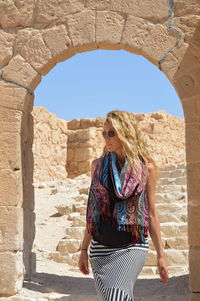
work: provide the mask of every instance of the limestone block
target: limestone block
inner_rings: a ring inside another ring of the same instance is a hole
[[[86,212],[86,208],[85,204],[81,203],[75,203],[77,204],[73,204],[72,207],[73,212],[78,212],[81,214],[79,215],[84,215],[85,217]]]
[[[86,224],[85,217],[79,217],[81,216],[74,218],[73,217],[73,221],[72,225],[73,227],[78,226],[85,226]]]
[[[185,265],[187,265],[188,261],[188,251],[186,250],[174,250],[168,249],[166,250],[165,251],[165,256],[167,264],[167,265],[171,266],[175,266],[180,265],[180,266]],[[157,266],[157,258],[156,251],[153,251],[149,250],[145,264],[145,266]]]
[[[26,90],[13,84],[2,81],[0,81],[0,93],[1,97],[0,104],[1,105],[4,107],[14,109],[21,111],[23,111],[28,108],[26,108],[26,103],[32,103],[32,99],[34,97],[29,94],[28,94]]]
[[[145,20],[129,15],[127,18],[124,29],[122,35],[121,43],[126,45],[125,46],[124,48],[128,50],[128,47],[133,48],[136,50],[141,50],[144,44],[144,42],[150,33],[151,29],[153,28],[153,24]]]
[[[73,265],[74,263],[74,262],[71,258],[69,254],[70,253],[65,253],[59,254],[61,253],[57,251],[57,252],[50,253],[48,257],[48,258],[53,260],[53,261],[61,263],[66,263],[70,265]]]
[[[15,44],[14,51],[15,54],[19,54],[39,73],[43,75],[44,75],[50,71],[55,65],[56,64],[52,58],[52,56],[51,52],[45,43],[43,39],[42,35],[39,30],[27,29],[22,29],[17,32]]]
[[[3,68],[2,76],[4,80],[12,81],[17,83],[23,86],[24,87],[28,88],[33,91],[37,85],[38,85],[41,80],[41,76],[26,62],[24,58],[19,55],[16,55],[16,56],[12,58],[7,66]]]
[[[196,15],[190,16],[186,15],[186,16],[177,17],[173,18],[173,23],[174,27],[180,30],[184,33],[184,38],[185,42],[189,43],[197,27],[200,20],[200,16],[198,15],[194,16]]]
[[[165,249],[169,249],[168,248],[172,249],[183,250],[187,250],[189,248],[188,241],[185,237],[172,237],[174,238],[168,237],[170,238],[166,238],[164,244]]]
[[[72,212],[72,204],[68,204],[65,203],[61,204],[60,204],[56,206],[55,207],[60,216],[67,215],[67,214]]]
[[[85,129],[93,127],[96,127],[96,118],[82,118],[84,119],[80,119],[80,127],[81,129]]]
[[[72,130],[79,129],[80,125],[80,119],[72,119],[74,120],[67,121],[67,124],[68,130]]]
[[[200,163],[196,162],[192,163],[188,162],[187,165],[187,185],[188,183],[187,189],[188,197],[188,201],[191,202],[191,199],[194,206],[195,204],[199,205],[200,186],[199,184],[200,182],[200,174],[199,170],[200,166]]]
[[[191,121],[196,123],[200,123],[200,94],[187,98],[182,99],[182,104],[184,112],[184,114],[186,125],[187,127],[187,123],[191,122]]]
[[[67,14],[72,14],[77,12],[83,9],[84,7],[84,1],[82,0],[71,0],[67,1],[63,0],[39,0],[37,3],[37,9],[36,22],[39,23],[45,23],[49,24],[58,19],[66,15]]]
[[[102,9],[116,11],[131,14],[138,17],[151,20],[152,21],[158,21],[163,20],[168,18],[168,2],[165,0],[159,1],[155,1],[153,2],[149,0],[148,1],[144,0],[142,1],[136,2],[133,0],[126,1],[120,0],[119,1],[113,0],[107,1],[109,0],[94,1],[96,0],[86,0],[86,7],[87,7],[91,9]]]
[[[199,248],[194,248],[189,250],[189,261],[190,279],[189,277],[190,283],[190,290],[193,292],[200,292],[200,273],[199,275],[200,267],[200,248],[198,247]]]
[[[55,249],[61,253],[74,253],[79,251],[80,249],[80,241],[76,239],[72,238],[68,239],[64,239],[59,242],[57,248]]]
[[[15,110],[11,110],[0,106],[0,135],[3,131],[3,133],[7,132],[16,133],[20,133],[21,131],[22,112]]]
[[[9,133],[5,132],[0,134],[0,169],[4,169],[19,170],[21,169],[21,152],[20,154],[21,148],[21,138],[19,133]]]
[[[22,287],[23,279],[23,272],[24,274],[23,267],[23,262],[22,253],[23,252],[19,251],[15,253],[9,252],[0,252],[0,263],[1,261],[0,277],[1,281],[0,282],[0,294],[3,295],[7,294],[8,295],[13,295],[20,291]]]
[[[161,68],[162,70],[166,75],[169,79],[171,81],[181,73],[185,72],[185,70],[184,66],[182,66],[186,60],[185,57],[186,54],[188,50],[188,44],[183,42],[179,42],[175,49],[173,49],[161,63]]]
[[[30,27],[33,25],[33,14],[35,7],[35,1],[33,0],[22,1],[18,0],[11,0],[9,1],[1,1],[0,6],[0,23],[1,27],[7,28],[11,27],[14,28],[19,26]]]
[[[54,57],[62,53],[68,49],[71,45],[71,42],[67,31],[65,26],[64,25],[61,25],[50,28],[44,29],[42,35],[45,42],[48,46],[51,52],[53,57]]]
[[[82,240],[83,238],[84,233],[85,231],[85,227],[68,227],[67,229],[66,227],[65,233],[67,234],[67,238],[73,238],[78,240]]]
[[[125,20],[121,15],[115,12],[109,11],[97,11],[96,22],[96,42],[103,42],[116,43],[120,43],[122,31],[124,26]]]
[[[7,206],[1,206],[0,209],[0,230],[1,236],[0,247],[0,251],[6,250],[11,251],[17,250],[19,249],[23,249],[23,209],[19,207]]]
[[[66,17],[68,26],[69,34],[72,40],[73,46],[77,46],[82,45],[89,43],[94,43],[95,41],[95,12],[93,11],[85,11],[73,14]]]
[[[80,162],[78,166],[78,169],[80,173],[85,173],[89,172],[90,174],[91,165],[90,161],[82,161],[84,162]]]
[[[175,0],[174,3],[174,15],[177,16],[182,16],[188,14],[190,14],[195,15],[195,14],[199,15],[200,13],[200,5],[199,0],[189,0],[191,1],[183,0]]]
[[[90,160],[91,152],[91,150],[86,148],[79,148],[75,149],[75,154],[74,152],[75,157],[75,161],[79,162],[81,161]]]
[[[191,293],[189,301],[199,301],[200,299],[200,293]]]
[[[12,58],[13,52],[13,43],[15,36],[14,34],[8,32],[2,31],[0,33],[0,46],[1,44],[0,53],[0,68],[2,68],[6,65],[7,65],[11,58]],[[0,18],[1,20],[1,16]]]
[[[200,230],[200,222],[199,224],[200,218],[200,202],[199,200],[199,205],[193,205],[189,200],[188,207],[188,240],[190,248],[194,248],[200,246],[200,234],[199,236]]]
[[[93,126],[93,128],[81,129],[76,131],[76,138],[78,141],[82,141],[83,139],[83,141],[88,140],[95,137],[96,135],[96,130]]]
[[[177,41],[177,33],[171,30],[165,25],[160,24],[156,24],[151,30],[150,33],[145,41],[143,48],[144,55],[148,55],[146,56],[150,58],[150,60],[156,62],[160,61],[169,50],[174,47]]]
[[[173,82],[177,91],[178,94],[181,99],[193,96],[198,95],[200,94],[200,66],[196,66],[196,68],[187,72],[183,73],[185,74],[179,77],[180,78],[175,78]]]
[[[188,147],[187,150],[187,160],[190,162],[196,162],[200,161],[200,137],[199,133],[200,129],[200,123],[194,123],[192,124],[186,124],[186,139]],[[192,146],[196,145],[195,146],[195,147]]]
[[[180,223],[171,222],[167,223],[162,223],[161,226],[161,234],[163,235],[163,239],[165,237],[175,237],[184,236],[184,234],[186,239],[187,237],[187,223]]]

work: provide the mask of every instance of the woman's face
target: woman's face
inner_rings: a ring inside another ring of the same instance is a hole
[[[105,122],[103,128],[103,132],[106,132],[106,134],[104,138],[106,146],[108,152],[113,152],[120,151],[122,149],[122,145],[121,141],[118,136],[114,128],[113,127],[111,122]],[[114,131],[115,135],[112,137],[108,136],[108,131]]]

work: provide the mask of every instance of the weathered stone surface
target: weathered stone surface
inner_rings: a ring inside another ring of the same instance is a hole
[[[200,222],[199,224],[200,218],[200,200],[199,203],[199,207],[198,205],[194,205],[190,202],[189,201],[188,208],[188,239],[190,248],[200,247],[200,237],[199,232],[200,234]]]
[[[16,40],[15,43],[14,52],[15,54],[19,54],[39,73],[43,75],[47,73],[52,69],[55,64],[56,63],[52,60],[52,56],[51,53],[49,49],[46,45],[39,30],[27,29],[22,29],[17,32]]]
[[[12,28],[20,26],[25,27],[32,26],[33,24],[33,16],[35,5],[35,1],[33,0],[22,1],[18,0],[11,0],[9,1],[1,1],[0,4],[0,26],[5,28],[10,27]]]
[[[3,133],[7,132],[16,133],[20,133],[21,131],[22,112],[15,110],[8,109],[0,106],[0,134]]]
[[[164,61],[161,62],[161,68],[163,72],[164,72],[171,82],[172,81],[174,77],[178,77],[178,74],[185,72],[185,66],[182,66],[183,59],[188,50],[188,46],[190,46],[186,43],[179,43],[174,50],[171,51],[164,60]],[[192,66],[189,64],[188,64],[188,65]]]
[[[0,291],[2,295],[6,294],[9,295],[13,295],[17,293],[22,287],[23,275],[23,264],[22,253],[23,252],[19,251],[15,253],[9,252],[0,252],[0,263],[1,261],[0,277],[1,281],[0,282]]]
[[[127,1],[121,0],[118,1],[114,0],[106,0],[100,1],[90,0],[86,0],[86,7],[90,8],[91,9],[103,9],[107,10],[123,12],[124,13],[128,13],[141,18],[148,19],[152,21],[157,21],[166,20],[168,17],[168,13],[169,9],[168,5],[168,1],[164,0],[160,1],[153,1],[153,2],[149,0],[136,2],[133,0],[125,0]]]
[[[186,73],[182,76],[178,78],[174,79],[174,83],[177,91],[181,99],[182,98],[186,98],[200,94],[200,63],[199,66],[196,66],[195,69],[193,69]]]
[[[200,293],[191,293],[189,301],[199,301],[200,299]]]
[[[19,170],[21,169],[21,157],[20,152],[21,148],[21,138],[19,133],[10,133],[5,132],[0,134],[0,169],[4,169]],[[9,146],[12,145],[12,147]]]
[[[182,99],[182,104],[184,112],[186,127],[188,126],[187,123],[200,123],[200,94],[187,98]]]
[[[148,35],[147,39],[145,39],[143,48],[142,50],[145,56],[147,56],[151,61],[156,62],[160,61],[165,55],[167,53],[176,45],[178,38],[177,33],[169,29],[166,25],[156,24],[151,30],[149,35]]]
[[[200,11],[200,5],[199,0],[189,0],[191,1],[183,0],[174,0],[174,15],[177,16],[182,16],[188,14],[190,14],[195,15],[193,14],[199,15]]]
[[[61,253],[74,253],[79,251],[80,249],[80,241],[76,239],[71,238],[69,239],[61,240],[58,245],[57,247],[57,251],[59,251]]]
[[[0,46],[1,44],[0,51],[0,68],[2,68],[9,62],[12,57],[13,53],[13,43],[15,36],[14,34],[8,32],[0,31]],[[1,16],[0,18],[1,20]]]
[[[8,206],[1,206],[0,209],[0,230],[1,236],[0,247],[0,251],[7,251],[22,250],[23,246],[23,209],[18,207]]]
[[[24,89],[13,84],[2,81],[0,81],[0,93],[1,97],[0,102],[0,106],[4,107],[18,110],[22,111],[24,107],[24,104],[26,97],[30,97],[25,89]]]
[[[169,249],[165,250],[165,256],[167,264],[167,265],[171,266],[182,265],[187,264],[188,260],[188,254],[187,250],[174,250]],[[150,266],[156,266],[157,264],[157,258],[156,251],[153,251],[149,250],[145,264],[145,265]]]
[[[74,227],[69,227],[71,228],[66,228],[65,234],[66,232],[67,237],[81,240],[83,237],[85,231],[85,227],[78,227],[80,228]]]
[[[39,83],[41,79],[41,76],[26,62],[24,58],[19,55],[17,55],[11,59],[9,63],[3,70],[3,76],[2,76],[4,80],[13,81],[11,82],[17,83],[21,85],[26,88],[28,88],[33,91],[35,88]]]
[[[179,29],[183,33],[185,42],[189,42],[191,39],[194,33],[194,32],[200,21],[200,15],[193,16],[193,17],[186,15],[188,16],[176,17],[173,20],[173,24],[175,28]]]
[[[39,0],[37,3],[36,23],[45,23],[49,24],[58,19],[66,15],[67,14],[72,14],[77,12],[83,9],[84,7],[84,0],[71,0],[67,1],[63,0]]]
[[[71,38],[73,45],[74,46],[78,46],[83,45],[89,43],[94,43],[95,41],[95,12],[93,11],[84,11],[82,12],[73,14],[66,17],[67,22],[68,26],[69,34]]]
[[[200,292],[200,276],[199,272],[200,268],[200,247],[196,248],[194,248],[189,250],[189,261],[190,279],[190,290],[193,292]]]
[[[200,180],[200,175],[199,173],[200,163],[198,162],[191,163],[189,161],[187,164],[187,185],[188,191],[187,189],[188,197],[188,201],[193,203],[195,205],[199,205],[200,186],[198,184]]]
[[[154,25],[146,20],[141,19],[134,16],[129,15],[127,18],[124,29],[122,35],[121,43],[125,45],[125,49],[133,48],[137,51],[141,50],[143,46],[145,41]]]
[[[65,26],[64,25],[61,25],[45,29],[42,34],[43,38],[45,42],[49,48],[52,54],[52,57],[55,57],[62,54],[64,51],[68,50],[71,45],[71,41],[68,35],[68,33]]]
[[[106,11],[98,11],[96,17],[96,42],[100,42],[119,43],[121,39],[121,36],[125,20],[120,14],[114,12]]]
[[[189,162],[200,162],[200,127],[200,123],[194,123],[192,124],[187,124],[186,127],[186,137],[188,145],[187,152],[187,158]],[[191,147],[194,145],[195,145],[195,147]]]

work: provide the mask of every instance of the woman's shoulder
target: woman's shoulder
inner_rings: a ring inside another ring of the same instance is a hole
[[[92,162],[92,166],[96,166],[100,161],[102,158],[103,157],[101,157],[94,159]]]

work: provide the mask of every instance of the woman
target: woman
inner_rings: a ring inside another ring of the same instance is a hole
[[[88,263],[89,258],[95,282],[95,285],[98,296],[104,301],[134,301],[133,288],[136,280],[144,265],[148,251],[149,246],[148,241],[148,233],[150,235],[157,253],[157,263],[159,274],[164,284],[168,283],[168,272],[162,244],[159,221],[155,206],[156,199],[155,193],[157,170],[154,160],[150,156],[133,114],[123,111],[116,110],[108,113],[104,124],[102,133],[105,140],[105,145],[102,156],[92,162],[91,169],[91,175],[92,179],[88,198],[86,220],[86,226],[84,238],[81,245],[81,251],[79,259],[79,269],[85,275],[89,274]],[[88,249],[90,243],[90,249],[88,255]]]

